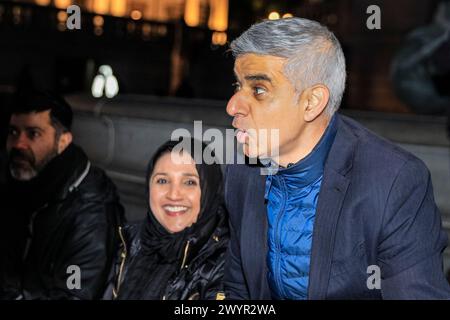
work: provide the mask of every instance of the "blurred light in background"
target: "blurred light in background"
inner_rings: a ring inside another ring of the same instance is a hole
[[[130,17],[134,20],[140,20],[142,17],[142,13],[138,10],[133,10],[132,12],[131,10]]]
[[[14,6],[12,10],[13,12],[13,23],[16,24],[16,25],[21,23],[22,21],[22,8],[19,6]]]
[[[60,11],[58,11],[57,16],[58,23],[57,25],[57,29],[60,31],[64,31],[66,30],[67,12],[62,10]]]
[[[67,17],[67,12],[62,10],[57,12],[57,18],[58,22],[62,23],[66,23]]]
[[[294,16],[290,13],[287,13],[283,14],[282,18],[291,18]]]
[[[210,14],[208,22],[208,26],[211,30],[222,31],[226,31],[228,27],[228,0],[210,0]]]
[[[50,4],[51,0],[35,0],[36,4],[38,5],[45,6]]]
[[[164,25],[160,25],[160,27],[159,25],[157,29],[158,31],[158,35],[161,36],[165,36],[167,33],[167,27]]]
[[[178,20],[182,19],[184,11],[184,0],[173,0],[169,1],[165,0],[147,0],[144,7],[142,9],[145,19],[149,20],[158,21]],[[176,2],[182,2],[177,4]]]
[[[176,22],[183,18],[187,26],[192,27],[207,27],[211,30],[224,32],[228,30],[229,0],[33,0],[36,4],[41,6],[52,5],[60,9],[65,9],[73,4],[79,5],[82,9],[98,15],[110,15],[116,17],[121,17],[130,18],[136,21],[141,20],[145,20],[161,22]],[[131,26],[129,31],[134,32],[134,28]],[[99,28],[95,33],[98,33]]]
[[[94,33],[95,35],[99,36],[103,34],[104,17],[97,15],[93,17]]]
[[[200,0],[186,0],[185,7],[184,16],[185,24],[191,27],[195,27],[199,25],[200,21]]]
[[[129,34],[133,34],[135,32],[136,28],[136,24],[133,22],[131,21],[127,23],[127,30]]]
[[[96,12],[95,13],[104,15],[109,13],[110,1],[111,0],[91,0],[92,2],[92,11]],[[113,0],[112,2],[114,2]]]
[[[108,65],[101,65],[99,68],[98,73],[94,79],[92,84],[91,91],[92,95],[96,98],[101,98],[104,94],[108,98],[112,98],[118,94],[119,90],[118,82],[116,78],[113,74],[112,68]]]
[[[98,27],[102,27],[104,23],[104,20],[102,16],[97,15],[93,17],[93,22],[94,26]]]
[[[151,25],[149,23],[145,23],[144,25],[143,23],[142,30],[142,37],[145,39],[149,39],[151,35]]]
[[[70,6],[72,1],[70,0],[54,0],[54,3],[55,7],[59,8],[60,9],[65,9]]]
[[[127,11],[127,1],[125,0],[113,0],[110,5],[110,11],[111,15],[118,17],[124,17]]]
[[[212,35],[212,44],[215,45],[225,45],[227,41],[227,35],[225,32],[221,32],[215,31]]]
[[[114,75],[113,75],[106,77],[105,94],[107,98],[112,98],[118,94],[119,90],[119,88],[117,80]]]
[[[278,12],[274,11],[272,12],[270,12],[269,16],[268,14],[268,19],[271,20],[276,20],[280,19],[280,14]]]

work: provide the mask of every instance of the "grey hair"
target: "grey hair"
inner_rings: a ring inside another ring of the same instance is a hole
[[[287,59],[284,69],[284,73],[296,90],[299,95],[306,89],[317,84],[323,84],[329,89],[330,97],[325,111],[330,117],[339,108],[345,88],[346,75],[345,58],[340,44],[335,35],[324,26],[317,22],[302,18],[288,18],[276,20],[267,20],[253,25],[229,45],[235,58],[248,53],[281,57]]]

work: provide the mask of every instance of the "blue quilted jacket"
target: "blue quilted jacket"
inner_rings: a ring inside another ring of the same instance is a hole
[[[289,299],[298,300],[307,298],[312,239],[316,207],[322,180],[325,161],[334,139],[336,132],[335,117],[333,117],[327,129],[319,142],[309,155],[297,163],[281,169],[274,175],[266,176],[265,197],[267,205],[268,225],[268,250],[267,261],[269,270],[268,279],[273,299]]]

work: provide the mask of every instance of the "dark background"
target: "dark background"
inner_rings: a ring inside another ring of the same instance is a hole
[[[101,34],[97,34],[93,22],[94,13],[89,6],[93,0],[67,1],[80,5],[82,9],[82,30],[70,30],[58,29],[58,0],[47,0],[49,5],[39,6],[35,0],[23,1],[0,1],[0,119],[3,130],[0,141],[3,145],[7,116],[7,109],[12,96],[20,88],[34,87],[59,91],[64,94],[81,93],[89,94],[92,81],[100,64],[110,64],[118,80],[121,94],[138,94],[226,100],[231,96],[233,79],[233,59],[227,51],[227,45],[219,46],[211,44],[212,31],[204,23],[195,28],[187,27],[181,17],[160,21],[132,20],[128,13],[122,17],[115,17],[105,14]],[[390,1],[386,0],[319,0],[297,1],[229,0],[228,43],[252,24],[265,18],[274,10],[320,21],[336,33],[342,44],[347,59],[348,83],[342,108],[399,113],[410,113],[411,109],[395,95],[389,75],[391,61],[408,32],[431,21],[433,13],[439,1],[405,0]],[[369,30],[366,26],[367,6],[377,4],[381,9],[381,30]],[[175,87],[171,89],[172,55],[177,45],[179,55],[184,62],[181,74],[182,81]],[[127,0],[128,10],[145,8],[151,0]],[[151,34],[144,37],[142,25],[147,23],[153,28]],[[159,0],[163,2],[183,3],[183,1]],[[202,15],[208,15],[207,6]]]
[[[229,123],[224,110],[225,101],[233,94],[233,61],[227,45],[252,24],[267,18],[271,11],[317,20],[328,26],[339,38],[346,56],[348,81],[341,109],[375,132],[407,149],[425,161],[432,174],[436,200],[443,214],[444,226],[450,236],[449,169],[449,141],[445,134],[445,108],[432,108],[429,103],[413,107],[403,102],[397,95],[391,77],[392,60],[404,45],[407,34],[431,23],[440,0],[229,0],[227,43],[218,45],[212,43],[213,31],[207,25],[210,0],[201,0],[201,21],[197,27],[188,27],[183,18],[184,3],[191,0],[0,0],[0,172],[5,166],[5,142],[9,112],[15,93],[28,88],[48,89],[60,92],[78,103],[78,111],[94,110],[98,107],[109,106],[100,116],[93,111],[89,117],[78,117],[76,136],[95,163],[119,174],[114,177],[124,203],[136,211],[136,217],[146,211],[142,189],[136,179],[143,176],[139,161],[145,163],[152,151],[150,147],[159,145],[175,127],[189,124],[205,115],[205,124],[218,126],[224,129]],[[119,97],[113,99],[92,99],[90,87],[99,67],[105,64],[111,65],[120,87]],[[81,30],[67,30],[62,17],[68,4],[78,4],[81,8]],[[108,3],[112,1],[127,2],[126,12],[120,16],[96,11],[94,4]],[[365,24],[370,15],[365,12],[370,5],[378,5],[381,10],[381,30],[369,30]],[[166,7],[162,19],[148,18],[149,6],[157,2]],[[445,96],[450,97],[450,71],[441,76],[439,91]],[[446,65],[450,70],[450,54],[443,53],[439,58],[438,68]],[[142,18],[133,21],[130,14],[134,10],[145,12]],[[111,123],[117,126],[117,135],[112,138],[108,135]],[[450,270],[450,250],[446,251],[445,261],[446,270]],[[129,182],[122,173],[130,174],[126,169],[137,169]],[[111,141],[116,143],[115,152],[109,153]],[[161,97],[179,97],[184,99],[166,99]],[[104,21],[99,27],[98,20]]]

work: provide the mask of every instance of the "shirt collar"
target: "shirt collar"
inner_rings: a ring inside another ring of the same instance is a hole
[[[317,180],[322,175],[327,157],[333,143],[337,131],[336,116],[333,115],[324,133],[319,141],[310,153],[304,158],[294,164],[289,164],[287,168],[281,167],[277,171],[275,175],[268,175],[266,179],[266,200],[268,195],[272,182],[274,176],[282,176],[289,181],[294,182],[296,186],[300,187],[308,185]]]

